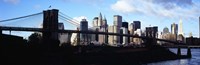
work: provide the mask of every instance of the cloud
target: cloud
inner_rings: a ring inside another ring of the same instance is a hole
[[[193,5],[193,4],[192,0],[152,0],[153,3],[159,4],[163,6],[164,8],[168,9],[172,9],[176,7],[185,7]]]
[[[87,19],[87,17],[85,16],[80,16],[78,17],[74,17],[73,19],[79,22],[83,20],[81,19]]]
[[[17,4],[21,1],[19,0],[3,0],[4,2],[12,4]]]
[[[200,6],[199,4],[194,2],[191,0],[119,0],[115,2],[116,3],[111,4],[110,8],[114,11],[127,14],[132,14],[139,13],[143,15],[154,16],[160,17],[177,18],[181,18],[179,17],[193,19],[199,17],[200,13],[199,14],[200,10]]]

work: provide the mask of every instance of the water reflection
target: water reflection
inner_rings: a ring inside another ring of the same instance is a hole
[[[192,53],[192,58],[190,59],[184,59],[172,60],[159,62],[149,63],[146,65],[200,65],[200,49],[191,49]],[[181,54],[185,55],[187,52],[187,50],[186,49],[182,49],[181,52]],[[173,52],[176,53],[177,53],[177,49],[173,49],[175,48],[169,50]]]

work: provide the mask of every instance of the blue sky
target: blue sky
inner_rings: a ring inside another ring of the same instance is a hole
[[[142,30],[143,30],[148,26],[157,26],[159,27],[159,31],[162,31],[164,27],[168,27],[170,31],[171,23],[175,23],[179,24],[180,17],[182,19],[183,23],[183,31],[185,34],[185,36],[188,36],[191,31],[195,37],[199,37],[199,25],[198,25],[200,13],[200,1],[198,0],[39,0],[0,0],[0,20],[2,20],[26,15],[41,12],[48,9],[51,4],[51,9],[56,8],[54,9],[59,9],[60,12],[64,13],[73,18],[79,20],[82,18],[86,18],[89,22],[89,26],[90,25],[92,24],[92,19],[96,16],[98,16],[100,12],[105,16],[108,21],[108,25],[113,25],[113,15],[119,15],[123,16],[123,21],[126,21],[130,23],[137,20],[141,21],[142,26]],[[29,24],[33,24],[33,20],[26,24],[28,25]],[[38,23],[34,25],[34,26],[38,26]],[[19,26],[23,26],[24,24],[23,25],[19,25]],[[14,23],[17,25],[18,21],[17,23]],[[27,21],[29,20],[24,20]]]

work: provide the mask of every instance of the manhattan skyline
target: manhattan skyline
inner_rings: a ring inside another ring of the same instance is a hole
[[[199,29],[196,29],[199,27],[199,23],[200,9],[198,9],[200,6],[200,1],[196,0],[164,0],[166,1],[160,0],[112,0],[107,1],[107,0],[79,0],[56,0],[58,1],[52,0],[44,0],[40,1],[28,0],[30,1],[22,0],[1,0],[0,3],[0,10],[1,8],[0,15],[0,20],[2,20],[17,17],[35,13],[41,12],[48,9],[54,9],[52,8],[58,9],[62,12],[79,21],[83,18],[86,18],[88,22],[88,25],[92,26],[92,21],[94,17],[99,15],[100,11],[106,17],[108,25],[113,25],[113,15],[121,15],[123,18],[123,22],[125,21],[130,23],[134,21],[141,21],[141,29],[144,30],[146,26],[147,27],[152,26],[158,26],[158,29],[160,33],[163,29],[163,28],[167,27],[170,29],[171,24],[174,23],[179,24],[179,20],[182,19],[183,27],[183,32],[185,33],[186,37],[189,36],[189,33],[192,32],[194,37],[199,37]]]

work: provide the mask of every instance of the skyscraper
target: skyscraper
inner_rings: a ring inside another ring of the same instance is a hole
[[[179,34],[184,35],[183,30],[183,26],[182,28],[183,23],[182,25],[182,19],[180,19],[179,24]]]
[[[114,25],[115,25],[120,28],[122,25],[122,16],[118,15],[114,15]]]
[[[112,33],[120,33],[120,29],[122,25],[122,16],[118,15],[114,15],[114,26],[113,24],[114,32]],[[120,43],[120,36],[114,36],[114,43]]]
[[[171,33],[174,34],[178,34],[178,24],[173,23],[172,25],[171,23]]]
[[[98,25],[98,17],[94,17],[93,22],[93,27],[97,27]]]
[[[88,23],[86,19],[82,19],[82,20],[80,24],[80,31],[88,31]],[[84,42],[86,42],[88,37],[87,36],[89,35],[81,33],[80,36],[80,40]]]
[[[175,37],[175,40],[177,40],[178,28],[178,24],[173,23],[172,25],[171,23],[171,33],[173,36],[171,37]]]
[[[103,20],[101,12],[100,13],[98,19],[98,26],[102,26],[103,24]]]
[[[132,35],[134,34],[134,26],[135,28],[134,23],[132,23],[130,24],[128,30],[129,28],[129,34]],[[131,42],[133,42],[133,37],[130,37],[129,40]]]
[[[114,45],[114,36],[112,35],[108,35],[108,41],[109,45]],[[115,32],[114,31],[114,27],[113,26],[109,26],[108,28],[108,32],[111,33]]]
[[[138,30],[136,29],[141,29],[141,22],[139,21],[133,21],[134,25],[134,31]]]
[[[200,16],[199,18],[199,39],[200,37]]]

